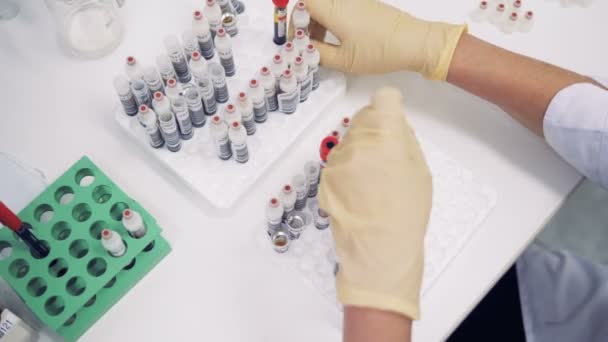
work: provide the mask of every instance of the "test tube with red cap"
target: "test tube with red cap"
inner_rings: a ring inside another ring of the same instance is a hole
[[[131,90],[129,80],[123,75],[117,75],[113,81],[113,85],[118,96],[121,102],[121,104],[125,113],[130,116],[135,116],[138,112],[138,104]]]
[[[263,66],[260,70],[259,80],[264,90],[266,101],[268,111],[270,112],[278,110],[277,93],[276,95],[277,88],[277,84],[276,79],[272,73],[269,67]]]
[[[312,89],[315,90],[319,87],[320,83],[319,73],[320,55],[319,51],[318,51],[313,44],[308,44],[306,50],[303,55],[303,56],[308,67],[313,76],[313,84]]]
[[[274,11],[274,33],[273,42],[277,45],[281,45],[285,44],[286,40],[287,28],[287,7],[289,0],[272,0],[275,6]]]
[[[222,11],[220,7],[215,0],[206,0],[206,6],[204,10],[203,9],[203,14],[207,20],[209,24],[211,34],[213,39],[215,37],[218,30],[223,27],[222,20]]]
[[[1,201],[0,202],[0,223],[15,232],[22,242],[24,242],[30,250],[34,257],[40,259],[46,257],[50,252],[49,247],[43,243],[36,237],[32,231],[32,226],[28,223],[24,222]]]
[[[178,79],[182,83],[187,83],[192,79],[191,74],[188,65],[188,61],[180,44],[176,36],[174,35],[167,35],[164,40],[164,44],[167,54],[170,59]]]
[[[313,80],[312,78],[312,74],[309,73],[309,69],[304,60],[302,56],[296,56],[292,69],[295,76],[300,89],[300,93],[299,102],[303,102],[307,100],[309,96],[312,91],[312,84]]]
[[[224,68],[219,64],[214,62],[210,62],[208,67],[211,79],[213,85],[215,98],[216,102],[220,103],[224,103],[228,101],[229,97],[229,92],[226,80],[226,74]]]
[[[502,26],[502,30],[503,32],[508,34],[512,33],[516,30],[518,26],[520,21],[519,16],[517,12],[512,12],[509,16],[505,23]]]
[[[350,128],[351,120],[349,117],[344,117],[340,122],[340,123],[337,128],[337,130],[339,134],[339,139],[341,139],[349,128]]]
[[[207,61],[204,59],[199,51],[195,51],[191,53],[191,58],[189,64],[195,83],[198,83],[200,80],[208,77],[208,68]]]
[[[504,21],[506,14],[506,7],[505,3],[500,2],[502,3],[497,3],[495,8],[492,12],[489,17],[489,21],[494,24],[499,25],[501,25]]]
[[[150,145],[154,148],[161,148],[164,144],[164,138],[158,124],[158,121],[156,113],[145,105],[141,105],[139,108],[139,112],[138,117],[143,127],[144,125],[149,141]]]
[[[306,177],[302,174],[298,174],[292,178],[292,182],[296,196],[296,200],[294,206],[295,210],[301,211],[305,209],[307,201],[307,182]]]
[[[178,79],[170,59],[167,54],[163,53],[156,57],[156,63],[161,77],[165,86],[169,79]]]
[[[241,119],[242,123],[245,128],[247,135],[251,135],[255,134],[256,130],[256,123],[254,114],[253,109],[253,105],[249,97],[245,92],[240,92],[238,99],[238,107],[241,114]]]
[[[156,113],[160,114],[170,112],[172,112],[171,105],[170,101],[169,100],[166,96],[164,96],[162,92],[158,91],[153,94],[152,106]]]
[[[283,208],[283,218],[286,218],[289,214],[295,210],[295,203],[297,199],[297,195],[291,184],[285,184],[282,188],[279,194],[279,199]]]
[[[224,108],[223,111],[223,118],[225,122],[229,125],[236,121],[240,123],[242,119],[240,111],[234,103],[230,102],[228,102]]]
[[[234,76],[236,73],[235,63],[233,54],[231,36],[226,32],[225,28],[220,28],[217,32],[215,39],[214,38],[215,47],[219,56],[221,66],[225,69],[225,75],[228,77]]]
[[[292,41],[288,41],[284,46],[281,51],[281,55],[283,59],[288,66],[292,66],[295,59],[299,54],[295,47],[293,42]]]
[[[298,54],[301,54],[305,52],[307,46],[310,42],[310,40],[308,36],[303,29],[297,29],[295,33],[295,37],[293,41],[295,50],[296,50]]]
[[[517,29],[521,32],[529,32],[532,28],[534,24],[534,17],[535,15],[533,11],[527,11],[521,20],[520,24]]]
[[[143,79],[143,68],[138,62],[134,56],[129,56],[126,58],[125,71],[125,72],[130,80],[133,81]]]
[[[271,66],[270,67],[272,73],[275,77],[275,80],[278,88],[279,81],[281,77],[284,70],[288,69],[288,66],[281,54],[275,54],[273,57]]]
[[[232,152],[228,131],[228,127],[225,122],[221,119],[219,115],[214,115],[211,121],[211,134],[213,138],[216,148],[218,157],[223,160],[227,160],[231,158]]]
[[[120,235],[116,232],[109,229],[103,229],[101,235],[101,242],[103,247],[108,253],[114,257],[119,257],[125,254],[127,249],[126,245],[124,241]]]
[[[282,219],[283,217],[283,207],[280,202],[278,198],[271,198],[268,202],[265,209],[265,213],[267,224],[267,230],[269,235],[273,234],[281,228]]]
[[[198,41],[199,49],[203,57],[207,60],[211,59],[214,55],[214,45],[209,23],[207,19],[203,15],[202,11],[197,9],[193,13],[192,27],[192,31]]]
[[[240,163],[246,163],[249,159],[249,153],[247,143],[247,133],[245,129],[241,123],[237,121],[231,122],[230,128],[228,133],[231,144],[236,161]]]
[[[150,107],[152,104],[152,98],[149,89],[146,84],[142,79],[138,79],[131,82],[131,91],[135,97],[136,101],[138,105],[145,104]]]
[[[172,78],[172,79],[167,80],[167,85],[165,91],[166,95],[169,99],[173,101],[179,97],[182,91],[182,87],[177,81],[177,80]]]
[[[132,237],[138,239],[146,235],[147,229],[143,219],[141,215],[136,211],[132,209],[124,209],[122,217],[122,224]]]
[[[171,107],[175,116],[178,125],[180,137],[184,140],[188,140],[193,137],[194,131],[187,104],[185,99],[183,96],[179,96],[179,97],[171,102]]]
[[[338,145],[339,141],[337,137],[333,135],[331,135],[324,138],[321,143],[320,150],[320,157],[323,163],[327,163],[327,158],[332,149],[337,145]]]
[[[253,106],[253,110],[256,122],[261,123],[265,122],[267,119],[268,110],[266,102],[265,91],[258,79],[254,78],[249,81],[248,86],[248,94],[251,99]]]
[[[522,0],[512,0],[511,11],[519,14],[520,10],[521,11],[523,3]]]
[[[483,1],[479,1],[479,3],[476,9],[472,12],[470,17],[473,22],[480,22],[487,18],[490,11],[489,10],[489,2],[485,0],[481,0]]]
[[[293,25],[296,30],[303,30],[305,34],[308,34],[309,30],[310,19],[310,15],[306,8],[306,5],[304,1],[298,1],[295,7],[292,17]]]
[[[277,98],[280,111],[286,114],[291,114],[295,112],[300,99],[299,93],[299,89],[297,81],[291,69],[287,69],[283,71],[283,75],[280,81],[280,93]]]

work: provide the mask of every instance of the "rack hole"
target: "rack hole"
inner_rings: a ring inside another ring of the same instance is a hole
[[[68,204],[73,200],[74,196],[74,192],[72,188],[68,186],[62,186],[56,190],[55,195],[54,194],[55,199],[59,204],[64,205]]]
[[[65,302],[62,297],[56,296],[51,296],[45,303],[45,310],[48,315],[53,316],[57,316],[61,314],[64,310],[65,308]]]
[[[116,277],[114,277],[104,285],[104,288],[109,288],[113,287],[116,282]]]
[[[108,227],[108,223],[104,221],[95,221],[90,227],[89,232],[91,237],[95,239],[100,240],[101,238],[101,234],[102,230]]]
[[[60,258],[56,258],[50,262],[48,267],[49,273],[50,275],[54,277],[59,278],[63,276],[67,273],[68,269],[68,265],[66,261],[64,259]]]
[[[85,187],[90,185],[95,181],[95,177],[93,172],[91,169],[85,168],[80,170],[76,173],[76,175],[75,180],[78,185],[82,187]]]
[[[144,252],[148,252],[154,249],[155,245],[155,241],[153,241],[149,243],[143,250]]]
[[[0,261],[2,261],[10,257],[12,253],[12,246],[9,242],[1,240],[0,241]]]
[[[68,281],[66,285],[66,289],[69,294],[73,296],[80,296],[86,289],[86,283],[84,279],[80,277],[74,277],[69,280]]]
[[[58,241],[62,241],[68,238],[71,234],[71,229],[70,225],[66,222],[64,221],[60,221],[53,225],[51,232],[52,237]]]
[[[22,259],[15,259],[9,266],[9,274],[13,277],[17,279],[23,278],[24,277],[28,274],[30,267],[26,260]]]
[[[41,223],[46,223],[52,220],[54,213],[53,208],[48,204],[41,204],[35,209],[34,213],[35,219]]]
[[[89,219],[92,214],[91,208],[88,204],[84,203],[80,203],[73,208],[72,213],[73,218],[79,222],[83,222]]]
[[[30,250],[30,252],[31,256],[35,259],[42,259],[45,257],[42,257],[37,254],[32,250]],[[40,240],[40,243],[48,249],[50,250],[50,246],[48,242],[44,240]]]
[[[71,256],[77,259],[79,259],[87,255],[89,250],[89,248],[88,244],[85,240],[81,239],[79,239],[72,242],[69,247],[69,251]]]
[[[134,258],[130,263],[123,268],[125,270],[130,270],[135,266],[136,262],[136,258]]]
[[[91,297],[84,305],[84,307],[89,307],[93,305],[96,301],[96,297],[95,295]]]
[[[69,317],[67,321],[66,319],[66,322],[62,325],[66,327],[67,327],[72,325],[75,321],[76,319],[76,314],[73,314],[70,318]]]
[[[110,211],[110,215],[114,220],[119,221],[122,219],[123,212],[124,210],[129,208],[129,207],[126,203],[122,202],[117,202],[111,207]]]
[[[27,286],[27,290],[30,296],[35,297],[39,297],[43,295],[46,291],[48,286],[46,282],[43,278],[39,277],[35,277],[28,282]]]
[[[104,185],[100,185],[95,188],[94,189],[92,194],[93,200],[97,203],[102,204],[107,202],[112,196],[112,191],[110,187]]]
[[[96,277],[98,277],[102,275],[106,272],[107,268],[107,264],[105,260],[101,258],[97,257],[88,262],[87,269],[87,270],[90,275]]]

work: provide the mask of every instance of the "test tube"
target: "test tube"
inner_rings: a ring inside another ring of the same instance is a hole
[[[174,68],[178,80],[182,83],[186,83],[191,80],[191,76],[187,60],[176,36],[174,35],[170,35],[165,37],[164,42],[165,47],[168,55]]]
[[[283,215],[283,208],[278,199],[276,198],[271,198],[268,202],[265,209],[265,213],[267,224],[267,230],[269,235],[273,234],[281,228],[282,221]]]
[[[297,55],[298,57],[298,52],[295,48],[294,44],[292,41],[288,41],[283,48],[281,52],[281,55],[283,59],[288,66],[292,66],[293,63],[296,57]]]
[[[157,91],[154,95],[152,103],[154,109],[157,114],[170,113],[172,112],[171,105],[171,104],[168,98],[164,96],[161,92]]]
[[[320,167],[318,162],[314,161],[310,161],[305,164],[305,172],[307,180],[309,185],[308,189],[308,197],[313,198],[317,196],[319,180],[320,172]]]
[[[264,89],[266,100],[267,108],[269,112],[278,110],[277,94],[277,83],[275,78],[272,74],[269,67],[265,66],[261,68],[259,80],[262,85]]]
[[[312,90],[312,83],[313,81],[312,76],[309,72],[308,66],[305,64],[304,59],[300,56],[296,56],[292,70],[296,77],[296,80],[300,88],[300,93],[299,102],[303,102],[307,100]]]
[[[226,77],[230,77],[235,75],[236,71],[232,47],[231,37],[227,33],[224,28],[220,28],[217,32],[214,42],[215,43],[215,47],[219,56],[221,66],[224,68]]]
[[[126,115],[131,116],[137,115],[138,111],[138,104],[135,97],[132,92],[130,87],[129,80],[124,75],[119,75],[114,78],[113,85],[118,96],[121,102],[121,104]]]
[[[506,21],[502,26],[502,30],[503,32],[508,34],[512,33],[516,30],[519,23],[519,17],[517,13],[516,12],[512,12],[509,16],[509,17]]]
[[[177,80],[177,76],[174,69],[170,59],[166,54],[162,54],[156,57],[156,62],[159,72],[164,84],[166,84],[168,80],[172,78]]]
[[[210,27],[208,20],[203,16],[202,11],[196,9],[193,14],[192,29],[195,36],[198,41],[200,51],[203,57],[207,60],[211,59],[214,55],[214,47],[213,38],[211,34]]]
[[[519,15],[519,13],[522,8],[522,1],[520,0],[513,0],[512,5],[512,11],[518,13]]]
[[[223,113],[223,117],[226,124],[231,125],[234,121],[241,123],[241,114],[237,107],[232,103],[230,101],[224,108]]]
[[[256,125],[252,102],[245,92],[239,92],[238,104],[239,110],[241,114],[242,122],[247,132],[247,135],[253,135],[256,131]]]
[[[298,54],[298,55],[304,53],[308,44],[310,43],[310,39],[309,38],[306,34],[304,30],[298,29],[295,34],[295,38],[293,42],[294,44],[295,49]]]
[[[143,78],[143,71],[142,67],[133,56],[129,56],[126,58],[125,71],[128,77],[131,81],[134,81],[139,80]]]
[[[139,79],[131,82],[131,90],[136,100],[139,105],[145,104],[150,108],[152,104],[152,101],[150,93],[148,88],[146,84],[143,80]]]
[[[167,97],[172,101],[178,98],[180,95],[182,91],[182,86],[174,79],[170,79],[167,81],[167,85],[165,91]]]
[[[247,133],[245,129],[239,121],[233,121],[230,127],[229,133],[229,137],[235,158],[236,161],[240,163],[246,163],[249,159],[249,153],[247,143]]]
[[[294,29],[299,30],[299,29],[303,30],[307,35],[308,33],[310,21],[310,16],[308,12],[304,1],[299,1],[296,5],[293,13],[292,18]]]
[[[222,26],[222,11],[220,7],[215,0],[206,0],[206,8],[203,13],[207,20],[209,24],[212,37],[215,37],[216,33]]]
[[[222,15],[222,20],[223,28],[225,29],[229,36],[233,37],[237,35],[238,33],[238,18],[235,10],[232,12],[224,12]]]
[[[283,73],[280,83],[280,94],[277,96],[279,109],[282,112],[286,114],[292,114],[296,111],[298,103],[300,98],[298,90],[298,84],[296,79],[293,75],[293,73],[290,69],[286,69]]]
[[[289,240],[288,234],[282,231],[278,231],[271,235],[271,241],[273,245],[274,250],[279,253],[285,253],[289,248],[290,241]]]
[[[279,194],[279,199],[283,207],[284,213],[282,218],[286,218],[291,212],[295,210],[295,204],[297,197],[295,192],[290,184],[285,184]]]
[[[161,148],[164,144],[164,139],[158,125],[157,121],[157,117],[156,113],[145,105],[141,105],[139,108],[139,113],[138,115],[140,122],[144,127],[149,140],[150,145],[154,148]]]
[[[194,51],[191,56],[191,60],[190,60],[189,64],[195,83],[204,78],[208,77],[208,68],[206,60],[201,56],[200,52]]]
[[[200,91],[197,87],[193,87],[184,91],[184,98],[187,104],[190,117],[193,127],[203,127],[206,122],[206,117],[204,109],[202,100],[199,91]]]
[[[318,208],[315,217],[315,227],[320,230],[323,230],[328,228],[330,224],[330,218],[328,214],[320,208]]]
[[[179,97],[171,102],[171,106],[175,115],[176,120],[178,125],[180,137],[184,140],[188,140],[193,137],[194,131],[190,117],[186,101],[183,96],[179,96]]]
[[[308,44],[306,50],[304,54],[305,61],[308,65],[309,69],[313,76],[313,84],[312,89],[315,90],[319,87],[320,83],[319,72],[320,54],[313,44]]]
[[[279,82],[283,72],[285,69],[289,69],[287,64],[281,55],[282,54],[274,54],[271,66],[271,71],[272,73],[275,77],[275,81],[278,89]]]
[[[525,15],[522,19],[520,24],[518,28],[520,32],[528,32],[532,29],[534,22],[534,12],[532,11],[527,11]]]
[[[268,111],[266,101],[265,92],[263,88],[260,84],[258,80],[254,78],[249,81],[248,88],[248,93],[253,105],[253,110],[256,123],[262,123],[266,121],[268,116]]]
[[[146,234],[147,230],[142,217],[137,211],[130,209],[124,209],[122,217],[122,224],[132,237],[138,239],[142,237]]]
[[[191,29],[188,29],[182,32],[182,39],[183,49],[186,57],[189,62],[190,60],[193,52],[197,52],[201,55],[201,52],[198,41]]]
[[[287,28],[287,8],[288,0],[273,0],[273,4],[275,5],[274,12],[274,33],[273,42],[277,45],[281,45],[285,44],[286,40]]]
[[[298,174],[292,178],[292,182],[296,195],[296,200],[294,206],[295,210],[300,211],[304,210],[306,206],[307,200],[307,182],[306,177],[302,174]]]
[[[153,94],[158,91],[164,94],[165,90],[164,89],[164,84],[159,74],[155,68],[151,66],[143,68],[143,78],[147,85],[151,93]]]
[[[227,125],[218,115],[214,115],[211,121],[211,131],[217,151],[218,157],[223,160],[228,160],[232,156],[232,152],[230,142]]]
[[[222,66],[214,62],[208,64],[209,71],[213,85],[215,97],[216,102],[220,103],[224,103],[228,101],[229,97],[228,88],[225,76],[226,76],[224,69]]]
[[[181,143],[179,130],[173,113],[163,113],[158,115],[159,119],[160,127],[164,137],[166,145],[169,151],[174,152],[178,152],[181,148]]]
[[[197,84],[200,94],[204,108],[205,114],[208,115],[214,115],[217,111],[217,105],[215,97],[214,85],[208,76],[203,79],[198,80]]]
[[[127,248],[123,240],[118,233],[108,229],[102,229],[102,237],[101,242],[103,247],[108,253],[114,257],[120,257],[126,253]]]
[[[488,1],[484,0],[480,1],[476,9],[471,13],[470,17],[473,22],[480,22],[484,20],[487,17],[489,10],[488,11],[489,6]]]
[[[490,14],[489,19],[490,22],[496,25],[501,25],[503,22],[505,17],[506,9],[506,5],[503,3],[497,3],[496,7],[492,13]]]

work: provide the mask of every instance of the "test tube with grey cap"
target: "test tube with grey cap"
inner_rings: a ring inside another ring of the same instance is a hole
[[[188,110],[190,115],[191,122],[194,127],[203,127],[206,122],[206,117],[198,87],[192,87],[187,89],[183,91],[183,96],[188,106]]]
[[[215,94],[214,85],[209,76],[202,78],[196,82],[199,90],[199,92],[203,105],[204,111],[206,115],[213,115],[217,113],[217,103],[215,98]]]
[[[216,115],[212,117],[210,130],[217,150],[218,157],[223,160],[227,160],[231,158],[232,152],[228,131],[228,127],[225,122],[221,119],[219,115]]]
[[[175,70],[178,80],[182,83],[188,83],[191,79],[191,74],[188,65],[188,61],[185,56],[182,48],[176,36],[174,35],[170,35],[164,38],[164,44],[168,55]]]
[[[305,170],[305,174],[309,185],[308,197],[313,198],[317,196],[319,180],[320,172],[320,166],[318,162],[314,161],[309,161],[304,165]]]
[[[181,148],[181,144],[180,135],[177,123],[173,114],[169,112],[170,113],[165,113],[159,114],[159,121],[162,133],[166,144],[168,149],[172,152],[178,152]]]
[[[179,97],[171,102],[171,106],[174,113],[178,125],[180,137],[184,140],[188,140],[193,137],[194,131],[190,117],[186,101],[183,96],[179,96]]]
[[[135,97],[132,92],[130,87],[129,80],[124,75],[119,75],[114,78],[113,84],[116,92],[121,102],[121,104],[125,113],[130,116],[135,116],[138,112],[138,104]]]
[[[148,88],[146,84],[142,79],[139,79],[131,82],[131,90],[138,104],[140,105],[144,104],[151,108],[152,105],[152,100],[151,95]]]
[[[220,103],[224,103],[228,101],[229,97],[228,87],[226,80],[226,75],[223,67],[215,62],[211,62],[208,66],[211,78],[213,85],[215,97],[216,102]]]

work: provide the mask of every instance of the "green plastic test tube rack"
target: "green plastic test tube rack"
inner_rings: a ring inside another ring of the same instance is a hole
[[[30,223],[36,236],[50,246],[50,255],[41,259],[36,259],[12,231],[4,226],[0,231],[0,245],[12,247],[12,253],[0,262],[0,276],[7,281],[39,319],[67,341],[75,341],[171,251],[170,245],[160,236],[161,229],[151,215],[135,201],[129,197],[94,164],[87,157],[83,157],[18,214],[22,221]],[[121,223],[122,213],[128,207],[140,213],[147,228],[146,235],[138,239],[131,237]],[[112,257],[101,245],[101,232],[106,227],[119,233],[127,245],[127,252],[121,257]]]

